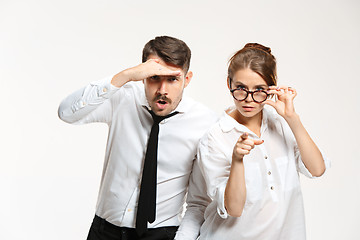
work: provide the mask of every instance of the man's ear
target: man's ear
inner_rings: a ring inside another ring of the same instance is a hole
[[[193,76],[193,75],[192,71],[188,71],[185,77],[185,81],[184,88],[187,87],[187,86],[190,82]]]

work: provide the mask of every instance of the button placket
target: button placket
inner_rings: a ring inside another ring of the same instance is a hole
[[[263,155],[264,161],[266,169],[267,178],[268,180],[268,184],[273,184],[274,180],[272,174],[272,167],[270,162],[270,158],[269,158],[266,150],[263,146],[262,149],[261,148]]]
[[[263,157],[266,169],[266,173],[267,185],[272,197],[274,201],[277,201],[278,199],[275,189],[275,183],[274,178],[272,172],[272,168],[269,155],[268,154],[266,150],[265,146],[260,145],[262,153],[263,153]]]
[[[264,156],[266,168],[267,168],[267,174],[269,178],[272,174],[272,170],[271,167],[270,160],[267,154],[264,155]]]
[[[125,223],[130,223],[134,221],[135,219],[135,208],[138,195],[137,196],[138,191],[138,187],[135,187],[133,191],[130,198],[128,203],[124,210],[123,215],[122,222]]]

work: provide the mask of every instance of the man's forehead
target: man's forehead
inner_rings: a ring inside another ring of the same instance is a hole
[[[185,73],[181,66],[176,65],[171,63],[166,62],[161,58],[158,56],[154,54],[151,54],[147,59],[147,60],[151,59],[155,59],[159,60],[159,64],[163,65],[170,69],[175,70],[181,70],[185,75]]]

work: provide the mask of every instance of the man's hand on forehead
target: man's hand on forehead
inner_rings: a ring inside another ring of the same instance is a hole
[[[141,75],[141,78],[138,80],[142,80],[153,76],[172,76],[176,77],[181,75],[181,71],[179,70],[172,70],[165,66],[161,64],[159,59],[158,59],[153,58],[149,59],[145,62],[135,67],[138,73],[138,75]]]
[[[129,68],[119,73],[114,76],[111,82],[114,86],[119,87],[130,81],[141,81],[150,77],[155,76],[170,76],[179,77],[181,74],[181,70],[172,70],[165,66],[161,64],[160,63],[160,59],[152,58],[147,60],[147,61],[136,66],[131,68]]]

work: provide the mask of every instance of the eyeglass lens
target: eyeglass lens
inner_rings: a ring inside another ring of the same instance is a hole
[[[257,102],[262,102],[266,100],[268,95],[266,92],[262,91],[255,91],[251,93],[249,91],[249,94],[251,94],[254,101]],[[245,100],[247,98],[248,92],[244,89],[236,89],[233,93],[235,98],[240,101]]]

